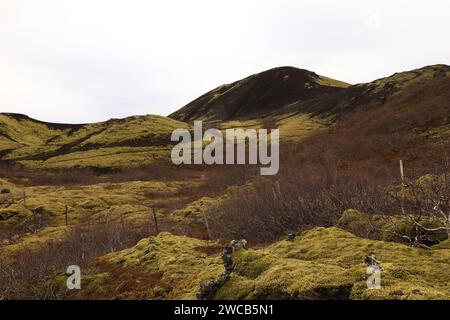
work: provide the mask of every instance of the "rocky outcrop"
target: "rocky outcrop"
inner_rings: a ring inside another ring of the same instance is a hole
[[[197,298],[200,300],[204,300],[213,299],[214,295],[230,278],[231,273],[234,271],[234,266],[232,258],[233,253],[237,251],[247,249],[247,241],[243,239],[237,241],[235,240],[231,241],[229,245],[224,248],[222,255],[222,259],[225,271],[217,279],[201,283],[200,290],[197,294]]]

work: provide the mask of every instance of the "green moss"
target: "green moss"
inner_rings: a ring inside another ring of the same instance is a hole
[[[347,83],[337,80],[323,76],[318,76],[317,80],[317,84],[327,86],[337,87],[344,88],[351,86],[349,83]]]
[[[338,221],[338,226],[355,234],[360,235],[368,234],[370,229],[369,220],[369,216],[360,212],[360,211],[353,209],[349,209],[344,212],[341,216]]]
[[[92,275],[86,274],[82,274],[81,281],[81,289],[73,291],[74,290],[68,290],[67,285],[67,281],[68,277],[65,273],[60,273],[50,280],[46,282],[44,286],[44,290],[49,290],[50,288],[55,295],[55,297],[60,299],[62,298],[71,297],[82,300],[99,298],[106,293],[106,289],[104,285],[107,278],[108,274],[104,273]]]
[[[231,276],[229,281],[225,283],[225,285],[215,294],[215,299],[222,300],[227,300],[231,299],[240,300],[248,299],[255,290],[255,284],[252,280],[234,273]]]
[[[234,254],[233,259],[235,266],[235,272],[240,275],[251,279],[255,279],[270,267],[273,262],[273,258],[269,256],[265,256],[256,251],[250,250],[240,250]]]
[[[197,247],[217,246],[217,243],[204,241],[180,236],[175,236],[168,233],[161,233],[156,237],[141,240],[135,247],[120,252],[105,256],[103,261],[111,264],[118,265],[124,268],[137,267],[149,273],[153,273],[158,272],[163,273],[162,281],[170,282],[172,289],[165,298],[194,299],[200,287],[200,284],[208,280],[212,280],[216,278],[223,272],[223,268],[221,260],[219,256],[209,256],[196,250]]]
[[[33,212],[22,204],[20,203],[14,203],[5,208],[0,208],[0,225],[15,225],[23,221],[24,220],[33,216]]]
[[[435,249],[450,249],[450,239],[446,239],[448,240],[443,241],[436,245],[431,248]]]
[[[98,211],[99,210],[106,209],[107,207],[104,201],[103,201],[99,199],[91,199],[84,201],[81,204],[80,202],[80,207],[87,210],[94,210]]]
[[[185,207],[181,209],[175,210],[171,213],[171,216],[175,221],[193,223],[203,223],[204,219],[204,215],[209,208],[216,204],[220,200],[208,197],[203,197],[189,204]]]
[[[297,142],[302,140],[318,130],[326,128],[330,125],[330,121],[325,118],[314,117],[306,114],[293,113],[289,114],[286,114],[282,116],[269,116],[261,119],[261,118],[246,120],[239,120],[225,121],[215,124],[220,129],[224,131],[231,128],[235,128],[256,129],[265,128],[265,123],[271,123],[276,124],[276,126],[280,131],[280,140],[288,142]]]
[[[450,299],[450,290],[448,286],[450,275],[448,266],[450,259],[450,250],[444,249],[428,250],[409,247],[401,244],[363,239],[339,228],[318,228],[305,232],[292,241],[280,241],[264,248],[237,251],[233,255],[235,270],[231,275],[230,280],[216,292],[215,299]],[[102,257],[99,262],[105,263],[124,272],[137,268],[148,274],[160,274],[162,284],[154,285],[139,293],[140,298],[163,299],[194,299],[202,283],[216,278],[224,271],[220,254],[207,255],[200,252],[195,248],[209,246],[217,246],[217,243],[173,235],[168,233],[162,233],[155,237],[142,240],[132,248]],[[366,283],[367,277],[364,259],[368,254],[374,254],[383,266],[380,291],[368,289]],[[98,281],[87,285],[88,297],[98,297],[93,292],[101,292],[103,283]],[[114,286],[119,286],[112,274],[107,273],[101,276]],[[128,297],[128,293],[122,292],[121,297]],[[87,274],[95,279],[96,274]]]
[[[0,138],[0,151],[9,150],[4,159],[16,161],[28,167],[37,168],[97,167],[108,168],[131,167],[158,161],[170,161],[170,133],[177,128],[191,129],[188,124],[164,117],[155,115],[137,116],[84,125],[63,125],[55,126],[27,118],[20,119],[12,115],[0,114],[0,133],[4,134]]]
[[[450,260],[450,253],[445,250],[441,253],[410,247],[396,243],[390,243],[359,238],[339,228],[317,228],[301,235],[292,242],[280,241],[269,247],[244,253],[237,252],[235,261],[239,276],[223,287],[217,294],[217,298],[240,299],[247,299],[275,297],[305,299],[425,299],[450,298],[450,291],[446,285],[450,278],[450,272],[446,266]],[[368,290],[366,284],[366,266],[363,262],[366,255],[374,253],[381,262],[384,269],[382,273],[382,290]],[[265,267],[259,267],[259,260]],[[233,286],[243,286],[239,290]]]
[[[441,73],[442,76],[448,76],[450,73],[447,66],[443,65],[433,65],[426,67],[405,72],[396,73],[389,77],[379,79],[368,84],[371,89],[375,92],[381,91],[387,88],[401,89],[407,86],[420,81],[433,79],[437,73]]]
[[[370,216],[353,209],[349,209],[344,212],[338,221],[338,226],[358,236],[369,237],[369,236],[386,241],[397,241],[403,240],[396,235],[398,234],[414,238],[416,234],[416,228],[410,217],[401,215],[387,216],[374,215]],[[428,240],[435,243],[446,240],[448,236],[446,232],[435,232],[428,235]],[[425,227],[430,228],[434,228],[442,226],[434,220],[428,217],[421,217],[418,222]]]
[[[416,237],[416,230],[415,226],[411,221],[411,220],[404,217],[399,216],[395,216],[390,219],[384,224],[384,229],[391,230],[395,231],[395,233],[405,235],[412,238]],[[428,235],[428,240],[434,243],[438,243],[447,239],[448,238],[447,233],[442,231],[443,232],[433,232]],[[422,217],[417,221],[426,228],[436,228],[442,226],[436,221],[428,217]],[[381,239],[388,241],[398,240],[398,237],[387,231],[382,233]]]

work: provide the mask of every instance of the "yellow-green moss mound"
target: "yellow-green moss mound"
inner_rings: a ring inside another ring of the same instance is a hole
[[[217,298],[238,299],[273,298],[279,297],[303,299],[450,299],[450,250],[427,250],[407,247],[401,244],[370,240],[359,238],[339,228],[318,228],[305,233],[297,238],[293,242],[281,241],[269,247],[258,250],[241,251],[235,254],[236,271],[231,280],[217,293]],[[382,273],[382,289],[367,289],[366,281],[367,277],[364,259],[368,254],[375,254],[384,269]]]
[[[401,244],[363,239],[339,228],[317,228],[304,233],[292,241],[283,240],[264,248],[252,250],[240,250],[233,254],[234,270],[229,281],[216,292],[214,298],[219,299],[415,299],[450,299],[450,250],[445,248],[429,250],[409,247]],[[201,283],[217,278],[224,271],[220,255],[220,246],[216,243],[178,236],[163,232],[159,236],[142,240],[133,248],[105,256],[99,260],[103,268],[91,270],[84,288],[76,295],[91,299],[90,292],[109,292],[103,296],[94,296],[98,298],[136,297],[144,299],[195,299]],[[367,279],[365,257],[372,254],[381,262],[382,270],[381,279],[381,289],[367,289]],[[134,283],[134,289],[127,281],[128,290],[114,291],[124,287],[123,275],[137,270],[158,278],[157,281],[149,281],[147,287]]]
[[[203,223],[205,213],[208,209],[217,204],[217,199],[209,197],[203,197],[191,203],[185,207],[181,209],[175,210],[171,213],[171,215],[175,221],[184,222]]]
[[[0,150],[2,159],[16,162],[31,168],[60,168],[83,167],[116,168],[133,167],[160,161],[166,162],[170,160],[170,154],[171,146],[170,135],[173,130],[180,128],[190,129],[188,124],[164,117],[155,115],[135,116],[119,119],[112,119],[104,122],[74,125],[45,123],[22,115],[0,113]]]
[[[21,221],[25,219],[29,218],[33,215],[32,211],[31,211],[22,204],[20,203],[14,203],[4,208],[0,208],[0,225],[15,225]]]
[[[167,299],[195,299],[201,283],[218,277],[224,270],[218,254],[210,255],[211,251],[216,252],[222,248],[216,243],[180,236],[176,236],[169,233],[160,233],[158,236],[141,240],[133,247],[120,252],[107,255],[99,259],[97,266],[90,270],[89,275],[85,273],[87,281],[82,282],[83,289],[71,297],[86,299],[97,298],[101,299],[108,298]],[[58,276],[53,283],[59,294],[66,294],[64,276]],[[125,275],[134,273],[135,277],[131,282]],[[152,280],[142,284],[142,279],[154,278]]]
[[[399,237],[398,235],[403,235],[413,239],[416,235],[417,231],[413,222],[414,220],[407,216],[397,215],[392,216],[370,215],[363,213],[353,209],[349,209],[344,212],[338,221],[338,226],[358,236],[379,239],[386,241],[396,241],[405,242],[406,240]],[[448,236],[445,231],[430,233],[427,238],[430,244],[436,244],[442,241],[447,240]],[[424,216],[419,219],[419,221],[424,227],[433,228],[441,227],[441,225],[429,217]]]

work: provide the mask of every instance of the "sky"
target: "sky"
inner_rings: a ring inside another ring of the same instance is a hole
[[[77,123],[93,122],[139,114],[168,115],[215,87],[277,66],[293,66],[351,83],[368,82],[394,73],[437,63],[450,64],[450,0],[411,1],[401,0],[317,0],[313,1],[289,0],[157,0],[0,0],[0,112],[23,113],[40,120],[54,122]]]

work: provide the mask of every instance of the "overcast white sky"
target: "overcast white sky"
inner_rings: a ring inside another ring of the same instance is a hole
[[[215,87],[276,66],[291,65],[351,83],[366,82],[400,71],[438,63],[450,64],[450,0],[411,1],[401,0],[355,1],[235,0],[163,0],[157,1],[115,0],[0,0],[0,111],[24,113],[38,119],[57,122],[91,122],[137,114],[168,114]]]

